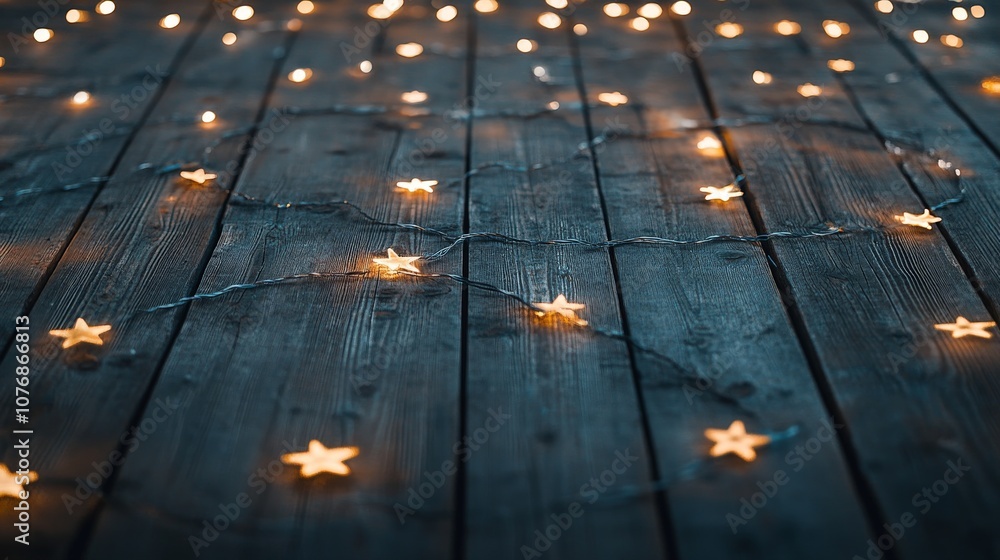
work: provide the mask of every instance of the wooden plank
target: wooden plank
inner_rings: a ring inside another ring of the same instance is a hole
[[[474,291],[469,293],[465,436],[477,439],[467,467],[465,557],[545,558],[662,558],[665,550],[653,494],[623,498],[652,480],[627,346],[558,320],[541,319],[512,300]],[[547,32],[535,23],[541,7],[503,3],[498,13],[477,15],[478,51],[489,54],[506,48],[510,54],[477,57],[475,76],[502,84],[477,101],[483,110],[542,111],[553,99],[564,105],[558,112],[533,118],[485,117],[473,121],[472,167],[502,160],[523,166],[562,160],[588,139],[579,102],[565,27]],[[527,239],[606,238],[591,160],[585,150],[578,158],[527,172],[499,168],[473,176],[470,182],[469,230],[498,232]],[[523,247],[475,242],[468,247],[470,277],[516,292],[534,302],[551,301],[560,293],[587,306],[580,314],[593,325],[608,330],[621,329],[615,282],[608,252],[574,247]],[[512,52],[516,40],[526,37],[540,43],[537,52],[522,55]],[[531,78],[533,66],[545,67],[551,80],[547,86]],[[494,410],[511,416],[504,425],[489,434]]]
[[[6,96],[0,127],[0,184],[0,265],[14,273],[0,277],[0,307],[21,314],[29,309],[55,262],[79,224],[103,182],[95,179],[109,175],[135,126],[142,121],[164,81],[169,79],[170,66],[189,36],[197,30],[196,21],[208,5],[194,3],[178,9],[183,21],[176,29],[166,30],[156,26],[163,8],[135,3],[120,7],[113,16],[97,18],[90,23],[70,26],[62,24],[51,42],[22,46],[17,54],[5,53],[7,60],[0,77],[0,88]],[[75,192],[17,197],[19,191],[50,191],[68,185],[83,185]],[[22,17],[30,17],[35,13],[18,11],[4,19],[4,29],[20,29]],[[0,348],[7,349],[14,331],[12,322],[0,325]],[[69,100],[77,90],[88,90],[92,97],[85,106],[74,106]]]
[[[202,269],[207,245],[213,240],[220,208],[227,196],[221,189],[192,188],[174,175],[137,170],[141,165],[193,161],[225,129],[242,127],[255,121],[270,77],[274,48],[282,44],[284,32],[248,37],[238,49],[224,49],[218,38],[231,23],[213,19],[153,112],[148,126],[138,133],[55,268],[30,313],[32,340],[31,427],[42,443],[32,450],[32,469],[39,471],[39,481],[31,486],[32,510],[36,520],[29,557],[48,558],[62,556],[86,527],[91,514],[101,502],[92,486],[107,487],[109,468],[138,437],[130,425],[147,419],[133,416],[144,403],[146,390],[156,375],[182,315],[177,311],[151,315],[134,315],[137,310],[190,293]],[[64,351],[47,330],[69,326],[79,316],[92,324],[111,323],[113,327],[102,347],[76,347]],[[211,155],[209,167],[225,169],[228,161],[239,161],[239,140],[218,145]],[[212,126],[201,126],[190,120],[174,120],[175,115],[195,117],[211,106],[219,111],[219,120]],[[13,409],[13,377],[4,377],[2,403],[6,410]],[[3,434],[4,460],[12,465],[16,454],[12,433]],[[11,350],[1,362],[4,370],[13,371],[15,354]],[[14,528],[6,524],[1,537],[10,542]],[[223,105],[216,96],[223,86],[230,90]],[[81,503],[65,504],[79,490]]]
[[[763,449],[752,464],[728,456],[672,483],[667,491],[675,549],[681,558],[757,558],[765,550],[767,558],[852,557],[856,543],[868,538],[863,507],[855,493],[843,454],[829,427],[830,421],[770,271],[764,251],[756,244],[723,242],[692,246],[625,246],[615,249],[629,329],[640,344],[670,358],[670,362],[638,352],[644,402],[661,476],[675,478],[689,465],[706,459],[710,443],[703,435],[705,428],[728,426],[735,419],[745,420],[750,430],[777,434],[795,425],[799,435]],[[635,138],[624,132],[601,147],[597,159],[613,239],[643,236],[695,239],[721,234],[751,236],[757,233],[741,198],[727,203],[705,201],[699,187],[732,183],[733,174],[725,159],[698,151],[697,144],[705,135],[715,137],[712,127],[686,130],[708,120],[689,66],[666,55],[679,42],[669,18],[655,19],[647,32],[633,31],[625,20],[602,17],[599,6],[583,6],[575,17],[589,28],[579,39],[581,60],[595,132],[621,127],[648,138]],[[624,92],[629,103],[615,107],[599,102],[599,93]]]
[[[980,559],[996,555],[997,541],[988,535],[987,520],[997,517],[997,449],[978,444],[998,437],[994,400],[998,387],[994,368],[1000,359],[1000,347],[972,339],[954,339],[932,327],[961,315],[980,320],[990,316],[939,232],[896,227],[892,216],[922,205],[884,149],[869,132],[823,61],[789,49],[757,48],[754,40],[759,24],[721,50],[710,45],[701,58],[720,116],[736,120],[749,114],[772,116],[779,124],[728,128],[736,157],[748,174],[748,201],[757,221],[769,230],[832,223],[843,226],[873,228],[869,232],[832,238],[821,244],[781,240],[773,242],[773,254],[795,302],[794,317],[807,337],[811,362],[822,371],[825,400],[848,425],[842,432],[854,467],[876,514],[873,530],[881,535],[889,530],[881,525],[910,521],[903,538],[884,537],[903,558],[936,558],[947,554]],[[751,86],[750,72],[765,65],[775,76],[770,87]],[[824,94],[810,101],[796,94],[797,85],[807,82],[822,85]],[[954,481],[953,464],[971,467],[952,486],[944,478]],[[922,498],[921,492],[935,487],[947,497]],[[863,555],[871,543],[857,542],[857,555]]]
[[[148,558],[208,557],[315,558],[332,554],[351,558],[448,557],[451,547],[456,479],[444,465],[456,462],[461,344],[461,289],[433,279],[388,276],[373,270],[365,277],[313,281],[246,292],[193,305],[151,399],[180,400],[179,421],[166,423],[130,459],[95,535],[90,558],[137,555]],[[275,93],[274,106],[293,106],[316,113],[294,116],[266,149],[251,155],[237,190],[273,202],[349,199],[384,220],[423,223],[458,231],[464,206],[462,188],[444,182],[465,172],[465,126],[455,127],[441,114],[459,104],[465,95],[464,58],[430,54],[406,60],[392,52],[396,44],[432,37],[443,48],[463,50],[467,41],[464,17],[449,23],[415,17],[420,7],[404,7],[387,29],[385,50],[373,59],[374,71],[366,76],[353,72],[359,60],[330,55],[331,41],[349,40],[369,21],[354,3],[323,5],[309,18],[280,75],[303,66],[314,70],[312,81],[297,85],[282,79]],[[237,283],[312,271],[370,270],[372,260],[392,247],[404,255],[433,251],[442,244],[436,238],[367,224],[354,211],[286,209],[237,204],[226,211],[222,236],[198,291],[207,292]],[[361,454],[348,462],[353,472],[348,478],[324,476],[301,481],[295,468],[281,465],[280,455],[304,449],[312,438],[331,446],[357,445]],[[412,89],[427,92],[431,116],[405,116],[399,95]],[[217,537],[204,527],[243,495],[250,501]],[[393,185],[414,176],[442,181],[433,194],[402,192]],[[394,108],[383,115],[321,114],[336,105]],[[460,270],[458,251],[445,261],[417,264],[427,272]]]

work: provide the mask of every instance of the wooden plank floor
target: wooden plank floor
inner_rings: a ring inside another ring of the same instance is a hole
[[[0,496],[0,553],[9,558],[608,558],[747,558],[990,559],[1000,557],[1000,336],[954,338],[935,324],[1000,321],[1000,96],[980,84],[1000,71],[999,1],[927,2],[690,0],[669,6],[505,0],[456,3],[453,15],[439,2],[408,0],[397,11],[345,1],[316,0],[311,12],[293,0],[256,0],[250,20],[236,19],[236,2],[121,2],[106,16],[87,3],[0,2],[7,42],[0,51],[0,402],[2,463],[14,472],[30,439],[28,514],[12,496]],[[312,440],[359,449],[348,476],[302,477],[281,455],[305,450]],[[737,421],[773,439],[751,460],[712,456],[705,431]],[[70,328],[77,317],[112,327],[102,341],[64,349],[49,330]],[[416,257],[420,273],[393,274],[372,264],[390,249]],[[586,306],[576,311],[588,324],[535,312],[560,295]],[[943,220],[929,230],[900,224],[893,216],[929,209]],[[728,201],[707,201],[700,187],[732,184],[743,195]],[[394,188],[413,177],[438,181],[432,193]],[[199,166],[219,176],[200,186],[178,176]],[[18,316],[29,318],[28,376],[16,375],[26,355]],[[172,10],[181,22],[168,30],[157,22]],[[70,24],[69,9],[86,10],[87,21]],[[424,47],[414,58],[398,54],[410,42]],[[776,33],[778,20],[796,22],[794,33]],[[838,58],[854,62],[848,73],[827,65]],[[51,40],[36,42],[35,27],[52,28]]]

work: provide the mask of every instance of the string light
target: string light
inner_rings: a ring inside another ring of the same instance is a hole
[[[631,28],[637,31],[644,31],[649,29],[650,25],[648,20],[642,17],[637,17],[632,19],[629,24]]]
[[[984,78],[981,83],[981,87],[985,90],[990,93],[996,94],[1000,94],[1000,76],[989,76],[991,77]]]
[[[987,331],[986,328],[991,328],[996,326],[996,322],[971,322],[962,316],[957,316],[955,323],[944,323],[935,325],[935,329],[952,333],[952,337],[957,339],[972,336],[987,339],[992,338],[992,333]]]
[[[737,186],[733,183],[722,187],[708,186],[699,188],[699,190],[704,193],[708,193],[705,197],[706,201],[716,200],[726,202],[735,197],[741,197],[745,194],[741,191],[737,190]]]
[[[292,82],[297,83],[301,83],[306,81],[310,79],[313,75],[313,71],[309,68],[297,68],[288,74],[288,79]]]
[[[33,471],[28,471],[26,475],[20,474],[10,471],[5,464],[0,463],[0,496],[10,496],[19,500],[22,499],[21,495],[25,490],[25,482],[19,482],[19,480],[23,481],[32,482],[36,481],[38,477],[37,472]]]
[[[680,0],[671,4],[670,10],[674,13],[681,16],[689,15],[692,11],[692,7],[690,3],[684,0]]]
[[[111,330],[111,325],[100,325],[90,326],[83,318],[77,318],[73,328],[62,330],[50,330],[49,334],[55,337],[66,339],[62,343],[62,348],[69,348],[81,343],[86,343],[100,346],[105,343],[100,337],[100,335]]]
[[[237,40],[237,35],[232,32],[228,32],[223,35],[222,39],[222,43],[227,46],[235,44]]]
[[[563,294],[559,294],[551,303],[546,302],[532,303],[532,306],[538,308],[535,315],[542,317],[552,314],[558,315],[580,326],[587,326],[588,322],[578,317],[576,312],[585,308],[585,304],[575,303],[570,303]]]
[[[534,41],[527,39],[519,39],[516,44],[516,47],[519,52],[526,53],[532,52],[536,48],[536,44]]]
[[[813,97],[818,96],[822,94],[822,87],[809,83],[805,83],[798,86],[797,91],[801,96],[806,97]]]
[[[724,155],[722,143],[715,137],[710,135],[706,135],[698,141],[696,146],[704,155],[717,156]]]
[[[929,35],[927,31],[922,29],[917,29],[912,32],[912,37],[915,42],[922,44],[927,43],[929,39]]]
[[[764,71],[757,70],[752,73],[752,79],[755,83],[760,84],[769,84],[772,82],[773,78],[772,74]]]
[[[845,59],[833,59],[828,61],[828,68],[836,72],[850,72],[855,69],[855,65],[852,61]]]
[[[894,6],[891,0],[878,0],[875,4],[876,10],[882,13],[887,14],[893,12]]]
[[[382,4],[389,10],[394,13],[400,9],[403,5],[403,0],[385,0]]]
[[[307,478],[323,472],[344,476],[351,474],[350,468],[343,463],[359,455],[359,449],[355,447],[341,447],[327,448],[319,440],[311,440],[307,451],[282,455],[282,461],[287,464],[301,465],[300,475]]]
[[[33,33],[33,38],[39,43],[43,43],[48,41],[54,37],[54,33],[51,29],[45,28],[37,28]]]
[[[483,13],[492,13],[497,11],[500,5],[494,0],[477,0],[474,6],[476,11]]]
[[[85,22],[89,20],[89,16],[88,12],[82,10],[76,9],[72,9],[67,11],[65,18],[67,22],[72,24]]]
[[[725,38],[735,38],[743,33],[743,26],[737,23],[729,22],[725,22],[717,25],[715,28],[717,34]]]
[[[929,230],[933,229],[931,224],[941,222],[942,218],[932,215],[930,209],[925,209],[923,213],[919,215],[917,215],[905,212],[900,216],[894,216],[895,219],[905,225],[910,225],[923,228]]]
[[[202,113],[200,118],[201,122],[206,124],[211,123],[216,120],[216,114],[212,111],[206,111]]]
[[[753,461],[757,455],[754,448],[768,444],[772,440],[768,435],[748,434],[742,421],[736,419],[726,430],[718,429],[706,429],[704,433],[707,438],[715,443],[709,452],[712,457],[717,457],[731,453],[735,454],[747,462]]]
[[[628,102],[628,97],[617,91],[611,92],[600,93],[598,96],[598,100],[611,106],[614,107],[624,104]]]
[[[297,32],[301,29],[302,25],[302,20],[297,18],[293,18],[286,21],[285,27],[288,31]]]
[[[91,98],[90,92],[85,91],[77,91],[72,98],[72,102],[77,105],[83,105],[89,102]]]
[[[985,14],[985,10],[983,6],[979,5],[974,5],[969,10],[972,16],[977,19],[983,18]]]
[[[418,56],[423,53],[424,49],[422,45],[414,42],[397,45],[396,49],[396,53],[400,56],[407,58],[412,58]]]
[[[367,74],[371,72],[373,68],[372,62],[368,60],[363,60],[359,65],[359,69],[362,73]]]
[[[416,90],[412,91],[401,93],[401,100],[407,103],[415,104],[420,103],[426,101],[428,97],[427,93]]]
[[[2,67],[6,64],[6,60],[5,57],[0,56],[0,67]]]
[[[831,38],[837,38],[846,35],[850,32],[850,26],[846,23],[833,20],[824,20],[823,25],[824,32]]]
[[[546,4],[556,9],[565,9],[568,5],[568,0],[546,0]]]
[[[947,34],[940,37],[941,42],[946,46],[954,48],[961,48],[964,44],[963,40],[959,37],[955,35],[951,34]]]
[[[246,21],[253,17],[254,13],[254,9],[248,5],[242,5],[233,9],[232,14],[235,19],[242,21]]]
[[[217,175],[213,173],[208,173],[203,168],[199,168],[194,171],[180,171],[180,177],[186,180],[202,185],[209,181],[216,179]]]
[[[303,0],[298,3],[296,7],[297,11],[301,14],[310,14],[315,10],[315,6],[313,2],[309,0]]]
[[[613,18],[620,17],[628,13],[629,7],[622,3],[609,3],[604,5],[603,10],[606,15]]]
[[[159,25],[163,28],[167,29],[171,29],[176,27],[181,23],[181,18],[179,14],[173,13],[165,16],[159,21]]]
[[[663,11],[662,7],[658,4],[654,3],[646,3],[637,10],[637,14],[648,19],[654,19],[659,17],[662,15]],[[682,13],[677,15],[683,15]]]
[[[419,256],[400,257],[392,248],[387,249],[388,258],[373,258],[373,262],[378,265],[387,269],[389,273],[393,274],[403,270],[416,273],[420,273],[419,269],[412,263],[420,259]]]
[[[587,35],[588,29],[586,25],[582,23],[578,23],[573,26],[573,30],[574,34],[580,36]]]
[[[395,183],[397,187],[406,190],[411,193],[415,192],[419,190],[429,193],[434,192],[432,187],[437,185],[439,181],[433,180],[422,180],[414,177],[411,181],[403,181]]]
[[[538,16],[537,21],[543,28],[552,29],[558,28],[562,22],[561,16],[551,12],[544,12]]]
[[[387,19],[392,16],[394,12],[387,7],[383,4],[373,4],[368,8],[367,12],[370,17],[381,20],[383,19]]]
[[[788,20],[780,20],[774,24],[774,30],[779,34],[785,36],[798,35],[801,31],[801,25],[796,22]]]
[[[116,8],[114,1],[106,0],[101,2],[96,6],[95,10],[97,14],[104,15],[108,15],[114,12]]]
[[[436,17],[439,21],[444,22],[449,22],[455,19],[458,15],[458,11],[456,7],[451,5],[447,5],[437,10]]]
[[[963,7],[956,7],[952,9],[952,15],[955,20],[960,21],[964,21],[968,19],[969,15],[967,10]]]

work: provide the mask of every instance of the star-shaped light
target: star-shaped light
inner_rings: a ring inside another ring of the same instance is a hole
[[[930,210],[925,209],[923,213],[919,215],[915,215],[907,212],[904,212],[902,216],[895,216],[895,219],[905,225],[911,225],[924,228],[929,230],[933,227],[929,224],[941,222],[942,218],[931,215]]]
[[[396,187],[407,190],[412,193],[421,190],[429,193],[433,192],[433,186],[437,185],[439,181],[433,180],[421,180],[417,178],[414,178],[410,181],[406,181],[396,182]]]
[[[19,499],[20,492],[24,490],[24,485],[16,483],[17,473],[10,471],[5,464],[0,464],[0,496],[11,496]],[[32,482],[38,479],[37,473],[33,471],[29,471],[27,475],[29,481]]]
[[[712,186],[702,187],[698,190],[707,194],[704,200],[714,200],[727,201],[731,198],[736,197],[741,197],[745,194],[741,191],[737,190],[735,184],[731,184],[721,187],[716,187]]]
[[[186,171],[180,171],[180,176],[185,179],[195,182],[199,184],[204,184],[208,181],[215,179],[218,175],[211,173],[207,173],[204,169],[200,168],[192,172]]]
[[[551,303],[543,302],[532,304],[541,310],[535,312],[539,316],[544,316],[550,313],[554,313],[562,316],[581,326],[586,326],[588,322],[576,316],[576,311],[586,308],[584,304],[574,303],[570,303],[563,294],[559,294]]]
[[[600,93],[598,96],[598,100],[611,106],[614,107],[624,104],[628,102],[628,97],[620,92],[616,91],[614,92],[610,92]]]
[[[311,440],[307,451],[303,452],[286,454],[282,456],[282,461],[287,464],[296,464],[301,465],[301,476],[310,477],[322,472],[327,472],[339,475],[350,475],[350,468],[343,462],[355,457],[359,454],[359,449],[355,447],[341,447],[327,448],[319,440]]]
[[[413,257],[400,257],[392,248],[388,248],[388,258],[374,258],[373,261],[379,265],[387,268],[392,273],[398,272],[401,269],[417,273],[421,272],[412,263],[420,258],[419,256]]]
[[[68,348],[80,343],[88,343],[98,345],[103,345],[103,340],[98,336],[112,329],[111,325],[103,325],[89,326],[83,318],[77,318],[73,328],[64,330],[51,330],[50,334],[57,337],[65,338],[62,344],[62,348]]]
[[[753,461],[756,457],[755,447],[764,445],[770,442],[771,438],[765,435],[747,434],[743,421],[736,420],[726,430],[716,429],[705,429],[705,436],[716,444],[710,450],[710,456],[717,457],[729,453],[734,453],[746,461]]]
[[[985,329],[997,326],[995,322],[971,322],[959,315],[954,323],[935,324],[935,329],[943,331],[950,331],[953,338],[962,338],[966,336],[974,336],[987,339],[992,338],[993,334]]]

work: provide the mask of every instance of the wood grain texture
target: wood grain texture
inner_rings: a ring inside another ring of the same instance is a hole
[[[167,423],[130,458],[110,506],[98,526],[89,558],[105,558],[138,553],[147,558],[189,557],[196,551],[203,558],[314,558],[330,554],[352,558],[447,557],[451,550],[455,477],[444,464],[456,461],[461,347],[461,289],[447,282],[377,272],[371,261],[393,246],[401,255],[424,253],[441,247],[438,239],[366,224],[354,211],[281,209],[236,203],[225,214],[222,235],[198,291],[209,292],[232,284],[311,271],[371,271],[365,277],[311,281],[241,293],[193,305],[150,402],[165,398],[182,402],[177,421]],[[464,59],[426,54],[408,61],[394,54],[394,45],[434,35],[437,45],[462,51],[466,45],[465,19],[442,24],[408,7],[395,16],[382,37],[383,51],[373,53],[371,45],[350,60],[329,53],[331,41],[349,40],[369,20],[347,3],[337,7],[324,5],[306,24],[280,74],[297,67],[312,67],[316,82],[299,85],[281,80],[272,104],[318,110],[340,104],[393,107],[387,115],[291,115],[272,141],[251,154],[237,190],[272,202],[350,200],[384,220],[415,222],[458,231],[464,206],[461,188],[444,184],[465,171],[465,129],[437,116],[404,116],[400,93],[419,89],[430,96],[421,107],[440,113],[459,104],[465,92]],[[312,438],[331,446],[358,445],[362,454],[348,462],[352,476],[300,479],[297,468],[281,464],[280,455],[304,449]],[[204,527],[243,494],[251,501],[217,538]],[[394,184],[415,176],[442,181],[434,194],[402,192]],[[418,264],[424,271],[453,271],[455,259]],[[375,71],[366,76],[353,71],[362,57],[374,61]]]
[[[676,549],[681,558],[799,558],[803,557],[850,558],[855,544],[868,538],[863,510],[823,404],[783,304],[784,295],[774,283],[764,251],[756,244],[726,242],[682,247],[625,246],[614,251],[622,277],[622,294],[631,331],[639,343],[669,357],[670,362],[641,352],[637,353],[648,420],[662,476],[677,478],[667,490]],[[613,239],[648,236],[694,239],[721,234],[752,236],[757,234],[743,201],[705,201],[699,186],[729,184],[735,179],[725,159],[697,150],[697,142],[714,130],[680,130],[708,119],[690,66],[684,60],[671,22],[658,20],[647,33],[634,32],[625,21],[604,22],[596,6],[582,6],[575,15],[590,31],[579,39],[582,65],[595,130],[625,128],[597,152],[598,165]],[[707,427],[725,428],[735,419],[743,419],[751,431],[776,433],[796,425],[798,435],[763,449],[752,464],[730,455],[685,476],[677,475],[707,455],[711,442],[702,435]],[[600,93],[615,91],[627,94],[630,103],[613,108],[597,100]],[[778,489],[763,507],[743,504],[763,497],[762,486]],[[824,239],[797,242],[822,245]],[[627,131],[651,138],[632,138]]]
[[[234,51],[223,50],[218,38],[226,24],[214,18],[165,92],[149,120],[159,124],[144,128],[127,148],[117,169],[99,195],[41,292],[31,312],[33,364],[31,429],[46,445],[38,447],[32,463],[40,478],[32,489],[32,511],[47,522],[37,525],[38,544],[29,550],[29,557],[50,558],[64,553],[101,499],[92,491],[107,484],[110,463],[121,463],[120,452],[138,437],[130,423],[140,420],[133,417],[158,369],[180,317],[176,311],[146,316],[141,309],[189,294],[193,287],[226,194],[220,189],[190,187],[174,175],[136,169],[149,161],[156,165],[198,160],[204,147],[226,128],[238,128],[254,121],[269,80],[273,49],[283,43],[284,33],[262,35]],[[78,316],[93,324],[110,323],[114,326],[101,347],[78,346],[64,351],[46,331],[71,325]],[[232,89],[217,124],[205,128],[188,121],[170,121],[173,115],[197,115],[212,104],[220,88]],[[239,139],[235,138],[212,152],[209,167],[224,169],[228,161],[239,159]],[[13,407],[13,377],[4,377],[2,405],[7,411]],[[16,453],[10,432],[3,435],[4,460],[11,465]],[[10,350],[0,363],[6,371],[13,371],[14,353]],[[5,524],[2,537],[9,543],[13,527]],[[71,502],[78,487],[82,498]]]

